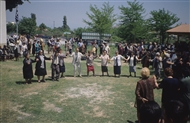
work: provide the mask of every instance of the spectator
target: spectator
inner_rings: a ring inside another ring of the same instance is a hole
[[[143,103],[141,107],[140,108],[139,114],[140,116],[140,123],[162,123],[160,122],[161,120],[161,116],[162,112],[160,106],[154,101],[150,101]]]
[[[137,116],[139,121],[140,119],[140,115],[139,117],[140,109],[141,105],[146,102],[149,101],[154,101],[154,93],[153,89],[158,88],[158,83],[157,85],[156,77],[154,76],[150,78],[149,75],[150,77],[150,71],[149,69],[145,67],[146,68],[142,68],[141,73],[142,79],[138,81],[136,87],[135,91],[136,97],[136,102],[135,107],[137,107]]]
[[[187,123],[187,121],[188,115],[187,110],[184,104],[181,102],[177,100],[171,100],[171,101],[166,103],[165,108],[165,115],[164,119],[166,123]]]
[[[188,110],[189,115],[190,117],[190,77],[186,77],[182,79],[181,79],[180,83],[181,81],[180,86],[180,94],[181,100],[186,106]]]

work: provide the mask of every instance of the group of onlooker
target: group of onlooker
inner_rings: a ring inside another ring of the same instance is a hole
[[[173,71],[172,69],[168,67],[164,70],[165,76],[165,77],[161,82],[159,85],[157,82],[156,76],[150,77],[150,72],[148,68],[144,67],[143,69],[142,67],[141,73],[142,79],[137,82],[135,93],[136,95],[136,103],[135,107],[137,107],[137,115],[139,123],[187,123],[188,120],[190,120],[190,77],[186,76],[183,78],[179,80],[175,78],[173,78]],[[161,107],[155,102],[154,97],[154,90],[155,88],[160,89],[162,89],[161,103],[162,101]]]

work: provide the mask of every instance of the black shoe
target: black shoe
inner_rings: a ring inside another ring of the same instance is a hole
[[[41,80],[41,82],[45,82],[45,80]]]
[[[55,81],[54,77],[53,79],[52,77],[52,81]]]
[[[59,79],[56,79],[56,81],[59,81]]]

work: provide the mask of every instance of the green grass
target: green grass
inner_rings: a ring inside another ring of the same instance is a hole
[[[0,108],[1,113],[0,116],[0,122],[5,123],[73,123],[75,122],[80,123],[125,123],[129,122],[133,123],[137,120],[136,113],[136,108],[134,108],[135,96],[134,92],[135,92],[136,83],[140,78],[127,78],[126,75],[129,75],[128,71],[128,67],[125,62],[122,65],[122,76],[118,78],[113,77],[113,68],[111,64],[109,64],[109,72],[111,77],[101,77],[99,76],[101,73],[100,63],[98,59],[95,60],[95,69],[97,76],[95,77],[91,76],[86,78],[86,70],[85,61],[82,61],[82,70],[83,76],[82,78],[76,77],[72,77],[73,73],[73,67],[70,62],[66,62],[66,78],[62,78],[59,82],[53,82],[48,80],[51,75],[50,62],[47,62],[48,73],[46,77],[47,81],[44,83],[37,83],[37,77],[35,76],[33,80],[32,84],[25,85],[24,80],[22,76],[22,59],[19,61],[14,61],[0,62],[0,73],[1,81],[0,85],[1,89],[0,102],[1,107]],[[161,94],[161,90],[155,90],[155,99],[160,105]],[[137,69],[137,76],[140,76],[139,71],[141,69]],[[32,67],[35,68],[35,62]],[[68,60],[72,58],[67,58]]]

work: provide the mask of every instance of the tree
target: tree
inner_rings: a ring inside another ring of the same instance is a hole
[[[175,24],[175,23],[179,21],[179,18],[175,15],[177,14],[174,14],[167,10],[167,11],[164,9],[161,10],[161,9],[157,11],[155,10],[150,12],[151,16],[150,19],[149,19],[151,27],[152,27],[152,30],[157,31],[160,36],[160,43],[162,43],[163,44],[165,40],[167,35],[166,32],[167,30],[171,28],[171,26]]]
[[[34,20],[31,18],[23,17],[20,21],[18,25],[19,27],[19,33],[22,34],[27,34],[34,35],[35,33],[36,28],[36,24]]]
[[[22,5],[24,2],[23,1],[23,0],[6,0],[6,9],[10,11],[14,10],[12,9],[14,8],[18,5]],[[28,1],[29,3],[29,0],[25,0],[24,1]]]
[[[15,24],[11,23],[8,23],[7,26],[7,33],[11,33],[15,32],[16,28]]]
[[[67,24],[67,19],[65,15],[63,18],[63,30],[65,31],[70,30],[70,28]]]
[[[39,25],[39,29],[42,31],[43,31],[48,27],[43,23]]]
[[[128,2],[129,7],[121,6],[118,8],[121,10],[122,16],[120,17],[121,21],[119,28],[119,30],[120,30],[118,34],[119,36],[120,37],[127,40],[134,41],[143,39],[144,37],[148,32],[147,24],[144,18],[143,14],[145,14],[145,9],[144,9],[142,4],[141,4],[135,0],[136,1],[130,2],[128,0],[127,4]]]
[[[113,25],[116,20],[114,13],[113,15],[114,7],[115,6],[110,6],[110,4],[108,3],[104,3],[102,8],[100,9],[96,7],[98,6],[94,5],[95,6],[90,5],[90,11],[92,12],[91,14],[87,12],[88,13],[86,13],[89,18],[92,21],[83,20],[84,22],[96,32],[100,34],[100,35],[104,33],[112,33],[112,29]]]

